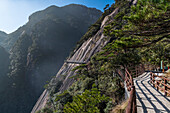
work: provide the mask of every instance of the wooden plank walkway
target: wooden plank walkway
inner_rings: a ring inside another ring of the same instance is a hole
[[[151,85],[149,81],[150,79],[149,71],[147,74],[147,72],[138,77],[134,79],[134,84],[136,88],[136,92],[137,106],[137,113],[170,113],[170,97],[165,97],[164,94],[158,91]]]

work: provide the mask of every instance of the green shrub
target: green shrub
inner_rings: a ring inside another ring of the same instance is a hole
[[[73,98],[73,102],[68,102],[64,107],[64,112],[67,113],[79,113],[77,112],[82,113],[101,113],[99,112],[103,111],[103,107],[105,107],[107,102],[111,99],[110,98],[105,96],[106,95],[101,95],[100,90],[99,92],[97,88],[93,88],[90,90],[85,90],[85,92],[81,94],[83,95],[78,95],[74,97]]]

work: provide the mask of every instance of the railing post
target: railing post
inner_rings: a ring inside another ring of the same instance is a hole
[[[150,71],[150,83],[154,82],[152,80],[152,73]]]
[[[138,69],[141,76],[141,65],[140,66],[139,64]]]
[[[133,112],[131,113],[137,113],[137,109],[136,98],[136,90],[134,85],[133,88],[134,86],[133,90],[134,88],[133,93],[134,94],[133,98],[134,96],[133,101]]]
[[[156,87],[159,92],[159,88],[158,85],[159,87],[159,82],[157,80],[156,83]]]
[[[130,87],[132,88],[130,92],[130,96],[127,108],[126,109],[126,113],[132,113],[133,108],[133,104],[134,94],[134,86]]]
[[[147,64],[147,68],[149,72],[149,64]]]
[[[155,81],[153,73],[152,74],[152,83],[155,88]]]
[[[143,63],[143,72],[145,72],[145,67]]]
[[[138,67],[138,76],[141,75],[140,70],[140,64]]]
[[[138,73],[137,66],[135,66],[136,76],[137,78]]]
[[[164,93],[166,97],[167,95],[167,91],[166,93],[167,88],[166,83],[167,85],[167,81],[164,77]]]
[[[143,64],[141,64],[141,72],[143,75],[144,71]]]
[[[132,76],[130,76],[130,80],[132,87],[134,85]]]
[[[125,70],[125,81],[127,85],[127,74]]]

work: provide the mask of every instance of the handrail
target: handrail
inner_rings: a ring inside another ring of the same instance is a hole
[[[145,72],[145,70],[144,65],[140,64],[140,65],[135,66],[135,72],[136,73],[132,73],[132,69],[130,74],[127,68],[125,68],[125,80],[127,89],[130,93],[130,96],[127,108],[126,109],[126,113],[137,113],[137,109],[136,98],[136,92],[133,80],[133,77],[137,77],[138,76]],[[133,76],[131,75],[133,74]]]
[[[145,64],[144,66],[147,70],[144,71],[149,71],[157,69],[156,66],[157,65],[149,64]]]
[[[125,78],[122,72],[118,69],[116,71],[121,78],[123,82],[125,79]]]
[[[129,69],[129,73],[132,75],[134,76],[132,77],[137,77],[142,74],[145,70],[145,66],[142,64],[137,65],[133,66],[135,65],[128,65],[127,68]]]
[[[125,69],[125,80],[127,88],[127,89],[130,93],[130,96],[127,108],[126,109],[126,113],[136,113],[137,112],[136,99],[136,95],[134,83],[133,84],[133,79],[130,73],[129,73],[127,69]]]
[[[130,94],[128,105],[126,109],[126,113],[137,113],[137,109],[136,98],[136,92],[133,80],[133,77],[137,77],[145,72],[145,66],[142,64],[138,65],[135,65],[137,66],[131,65],[129,65],[125,68],[121,67],[123,66],[118,66],[122,69],[118,69],[116,70],[117,74],[121,77],[121,79],[125,81],[126,85],[127,91],[131,93]],[[124,76],[122,72],[124,70],[125,72]]]
[[[160,90],[164,92],[164,93],[166,97],[169,93],[170,96],[170,86],[167,84],[170,80],[170,79],[165,77],[166,76],[160,76],[153,74],[155,73],[150,72],[150,83],[152,83],[154,87],[158,90]],[[161,78],[159,80],[155,79],[155,77]],[[160,84],[163,86],[162,88],[160,85]]]

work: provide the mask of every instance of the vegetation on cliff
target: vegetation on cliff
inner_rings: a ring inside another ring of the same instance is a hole
[[[133,52],[137,51],[138,52],[132,55],[126,57],[132,59],[136,58],[139,54],[140,58],[139,61],[145,63],[143,62],[148,62],[153,63],[157,66],[159,64],[161,60],[169,60],[167,59],[165,54],[169,53],[169,44],[164,40],[168,41],[170,37],[169,32],[170,34],[169,23],[169,19],[170,11],[169,2],[165,0],[158,0],[154,1],[150,0],[144,1],[146,0],[139,0],[136,6],[132,6],[131,9],[131,14],[125,15],[122,16],[122,19],[127,23],[123,25],[121,29],[113,29],[114,27],[114,23],[111,23],[113,24],[107,26],[105,30],[105,33],[110,36],[114,36],[118,37],[118,39],[109,44],[106,48],[107,54],[109,49],[111,54],[115,52],[118,54],[126,55]],[[124,58],[127,56],[123,56]]]
[[[79,111],[84,113],[88,110],[96,110],[93,112],[105,112],[107,113],[111,111],[113,106],[117,105],[119,103],[123,100],[124,89],[120,78],[116,75],[116,70],[121,66],[125,67],[130,64],[136,65],[142,63],[150,63],[156,65],[158,65],[162,59],[168,64],[170,63],[169,58],[170,43],[169,30],[170,32],[169,15],[170,7],[168,0],[138,0],[137,4],[131,5],[132,3],[125,0],[120,0],[115,3],[112,7],[120,7],[119,13],[115,16],[113,20],[110,24],[106,26],[104,31],[105,35],[112,37],[110,42],[104,47],[102,51],[93,56],[88,64],[84,64],[79,66],[74,69],[78,73],[73,77],[78,80],[74,83],[73,83],[71,87],[63,93],[58,93],[52,94],[51,99],[45,109],[38,112],[42,112],[58,112],[56,113],[64,112],[66,113],[71,112],[75,112]],[[94,83],[97,87],[93,88]],[[96,101],[91,102],[94,98]],[[89,106],[85,105],[89,102]],[[86,32],[90,33],[91,31]],[[88,36],[87,34],[84,36]],[[95,103],[92,105],[90,104]]]

